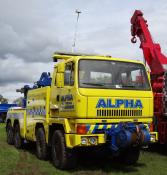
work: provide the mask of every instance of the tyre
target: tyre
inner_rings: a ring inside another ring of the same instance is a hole
[[[46,160],[47,158],[48,153],[46,140],[45,135],[44,129],[42,128],[38,128],[36,134],[36,154],[38,158],[42,160]]]
[[[53,165],[57,168],[62,169],[70,169],[75,168],[76,164],[76,155],[74,151],[74,150],[66,148],[65,139],[63,131],[57,130],[55,131],[54,132],[52,138],[52,146],[51,150],[52,156]]]
[[[7,139],[7,143],[11,145],[14,143],[14,133],[13,128],[10,122],[8,123],[7,124],[6,129]]]
[[[20,149],[22,146],[22,139],[20,133],[20,128],[19,124],[16,124],[14,128],[14,146],[18,149]]]
[[[121,161],[126,164],[128,165],[132,165],[136,163],[138,161],[140,154],[140,148],[138,147],[130,147],[128,148],[122,152],[121,156],[120,154],[121,158]]]

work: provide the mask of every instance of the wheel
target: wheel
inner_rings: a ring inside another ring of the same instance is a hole
[[[120,154],[121,158],[121,161],[126,164],[128,165],[132,165],[136,163],[138,161],[140,153],[140,148],[138,147],[130,147],[128,148],[122,152],[121,156]]]
[[[52,139],[52,148],[51,150],[52,154],[52,158],[53,164],[56,168],[63,169],[70,169],[75,168],[76,164],[76,155],[74,151],[74,150],[66,148],[65,139],[63,131],[57,130],[55,131],[54,131]]]
[[[14,135],[13,128],[10,122],[8,123],[7,124],[6,129],[7,139],[7,143],[11,145],[14,143]]]
[[[20,133],[20,128],[19,124],[16,124],[14,128],[14,146],[18,149],[20,149],[22,146],[22,139]]]
[[[45,135],[44,129],[42,128],[38,128],[36,134],[36,154],[38,158],[42,160],[46,160],[47,158],[48,153],[46,140]]]

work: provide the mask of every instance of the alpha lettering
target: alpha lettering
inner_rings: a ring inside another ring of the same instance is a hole
[[[125,108],[143,108],[143,106],[141,100],[137,99],[138,100],[130,99],[115,99],[117,100],[109,99],[99,99],[97,104],[96,107],[97,108],[120,108],[122,106]]]

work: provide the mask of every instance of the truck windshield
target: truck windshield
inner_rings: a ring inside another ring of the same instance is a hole
[[[136,63],[125,62],[105,60],[80,60],[79,63],[79,87],[85,88],[114,89],[145,90],[150,90],[150,86],[148,80],[147,74],[145,68],[142,64]]]

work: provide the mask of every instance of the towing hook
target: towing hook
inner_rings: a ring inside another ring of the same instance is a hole
[[[136,43],[137,42],[137,38],[135,36],[133,37],[132,37],[131,41],[132,43]]]

